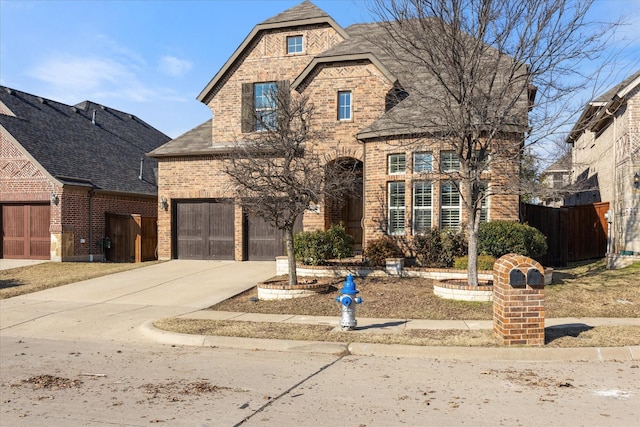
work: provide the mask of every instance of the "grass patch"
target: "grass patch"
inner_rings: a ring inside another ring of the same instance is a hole
[[[309,325],[263,322],[206,320],[198,319],[170,318],[154,322],[154,326],[160,329],[182,333],[215,336],[239,337],[331,342],[354,342],[427,346],[488,347],[502,347],[503,345],[491,330],[425,330],[411,329],[393,333],[368,332],[356,331],[344,332],[327,325]],[[621,326],[615,327],[604,326],[584,329],[574,328],[546,328],[546,346],[559,348],[578,347],[611,347],[640,345],[640,327]]]
[[[0,299],[4,299],[39,291],[64,285],[107,275],[152,265],[162,261],[152,261],[141,263],[111,263],[51,262],[5,270],[0,270]]]

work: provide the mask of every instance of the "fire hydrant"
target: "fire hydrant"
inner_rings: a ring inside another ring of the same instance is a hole
[[[340,324],[343,331],[352,330],[357,326],[357,321],[355,317],[356,307],[355,309],[355,304],[360,304],[363,300],[359,297],[354,296],[360,292],[356,288],[352,275],[348,275],[343,287],[340,291],[342,295],[336,297],[336,301],[341,302],[342,315],[340,320]]]

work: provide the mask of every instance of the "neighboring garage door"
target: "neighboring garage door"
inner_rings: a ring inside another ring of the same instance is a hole
[[[280,230],[278,230],[257,216],[249,215],[245,215],[245,253],[248,260],[254,261],[267,260],[272,261],[278,256],[282,256],[286,253],[284,233]],[[300,217],[294,227],[294,234],[302,229],[302,222]]]
[[[14,204],[3,205],[0,213],[2,225],[2,250],[1,257],[9,259],[50,259],[50,206],[46,204]]]
[[[176,235],[175,258],[182,259],[234,260],[234,204],[221,201],[183,201],[176,203],[175,215]]]

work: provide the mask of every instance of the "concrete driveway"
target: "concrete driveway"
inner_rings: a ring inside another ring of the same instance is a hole
[[[139,328],[148,321],[190,313],[205,308],[252,287],[258,282],[275,275],[275,262],[196,261],[173,260],[167,262],[46,290],[0,301],[0,335],[7,336],[41,338],[62,340],[105,341],[137,341],[147,340]]]

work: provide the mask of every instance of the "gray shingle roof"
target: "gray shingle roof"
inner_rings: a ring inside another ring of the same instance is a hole
[[[293,21],[305,20],[323,17],[330,17],[327,13],[322,10],[309,1],[305,0],[305,1],[270,18],[262,22],[261,24],[278,24]]]
[[[15,116],[0,114],[0,123],[35,160],[50,174],[65,183],[89,183],[98,189],[127,193],[153,195],[157,194],[156,172],[157,161],[144,155],[170,140],[168,136],[132,115],[88,101],[72,106],[0,86],[0,99]],[[141,157],[144,158],[143,171],[143,180],[139,179]],[[95,124],[91,123],[95,111]]]
[[[191,130],[190,130],[176,138],[149,153],[149,156],[157,157],[186,155],[209,154],[213,152],[212,143],[212,119],[210,119]]]
[[[613,99],[615,95],[629,85],[636,79],[640,76],[640,69],[634,73],[615,86],[604,93],[600,96],[595,99],[594,102],[607,102]]]

